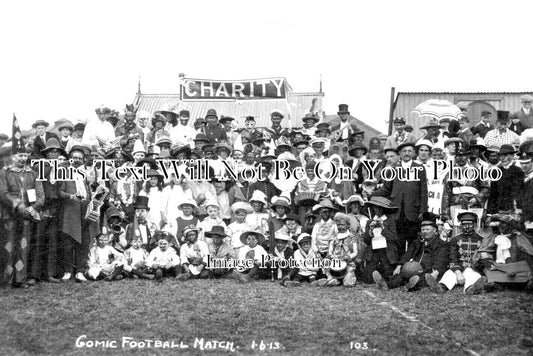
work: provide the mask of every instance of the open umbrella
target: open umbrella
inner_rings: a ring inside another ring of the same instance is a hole
[[[418,105],[412,112],[417,114],[419,118],[433,118],[439,120],[445,118],[454,119],[458,119],[459,115],[461,112],[460,108],[447,100],[429,99]]]

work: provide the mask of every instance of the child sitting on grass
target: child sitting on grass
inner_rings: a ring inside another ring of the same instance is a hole
[[[105,279],[106,281],[119,280],[123,278],[120,273],[122,273],[123,255],[108,244],[109,238],[107,234],[101,233],[95,238],[96,241],[96,245],[90,249],[88,262],[89,268],[87,272],[87,277],[92,280]]]
[[[240,274],[242,278],[238,278],[243,282],[247,282],[253,279],[259,278],[259,267],[263,259],[266,260],[268,255],[264,248],[260,245],[264,243],[265,239],[264,235],[258,231],[252,231],[250,230],[243,233],[240,238],[242,243],[246,245],[241,249],[240,254],[238,257],[241,260],[254,260],[253,267],[247,269]],[[243,273],[246,276],[242,276]]]
[[[141,236],[135,236],[131,243],[131,247],[127,249],[124,253],[124,274],[131,277],[135,279],[139,278],[148,279],[154,279],[154,275],[148,274],[148,269],[146,266],[146,262],[149,255],[147,251],[141,247],[142,243],[142,239]]]
[[[161,280],[166,276],[176,276],[177,274],[180,263],[180,259],[175,250],[169,245],[174,238],[170,233],[163,231],[156,231],[153,238],[158,241],[158,246],[151,251],[146,261],[146,265],[151,272],[155,274],[155,280]]]
[[[249,203],[243,202],[235,202],[231,207],[233,214],[234,221],[230,223],[227,229],[227,232],[230,237],[231,241],[231,245],[234,250],[236,256],[239,256],[239,250],[245,245],[240,241],[240,236],[246,231],[250,230],[250,227],[245,222],[247,215],[253,212],[253,208]]]
[[[209,251],[208,246],[206,242],[198,240],[198,229],[194,228],[187,228],[184,232],[186,243],[181,246],[180,252],[183,274],[181,274],[176,278],[183,281],[192,278],[208,278],[212,275],[206,268]],[[213,230],[211,229],[207,231]]]
[[[318,262],[318,255],[311,248],[311,236],[307,233],[303,233],[298,236],[297,240],[298,250],[294,252],[294,256],[295,264],[299,267],[291,269],[290,275],[282,280],[282,285],[287,286],[291,286],[298,285],[302,282],[306,281],[315,284],[317,273],[319,271]]]

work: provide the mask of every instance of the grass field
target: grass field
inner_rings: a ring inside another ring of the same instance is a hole
[[[307,285],[294,288],[285,288],[276,283],[265,281],[242,285],[232,280],[191,281],[181,282],[166,279],[163,283],[141,280],[125,280],[118,282],[101,282],[82,284],[40,284],[30,290],[16,289],[0,289],[0,355],[30,354],[70,355],[103,354],[192,355],[202,353],[201,347],[211,354],[281,354],[304,355],[326,354],[427,355],[447,354],[462,355],[531,355],[533,351],[533,295],[520,292],[507,291],[466,297],[459,290],[438,296],[426,290],[410,293],[394,290],[388,293],[380,291],[374,285],[359,285],[353,288],[332,287],[326,288],[313,288]],[[166,346],[186,345],[187,349],[158,347],[146,348],[130,347],[141,340],[169,341]],[[95,341],[106,342],[108,347],[75,347],[78,339],[78,345],[86,346]],[[234,345],[207,343],[214,341],[232,341]],[[126,340],[123,348],[123,337],[132,337]],[[219,346],[211,351],[206,348]]]

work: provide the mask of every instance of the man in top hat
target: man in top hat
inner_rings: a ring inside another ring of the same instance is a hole
[[[473,126],[471,127],[471,131],[474,136],[478,135],[477,136],[484,139],[487,133],[495,128],[495,127],[490,121],[492,117],[492,113],[489,111],[482,111],[481,116],[481,120]]]
[[[521,103],[521,108],[513,113],[513,117],[518,118],[525,128],[533,128],[533,112],[532,108],[533,100],[533,96],[529,94],[525,94],[520,97]]]
[[[533,246],[529,237],[521,232],[519,220],[513,214],[499,213],[492,216],[490,226],[498,226],[499,235],[493,234],[483,240],[483,242],[478,251],[479,262],[485,266],[484,272],[487,277],[487,284],[484,288],[488,291],[501,288],[506,285],[521,286],[525,287],[529,292],[533,292]]]
[[[400,117],[396,117],[393,122],[395,131],[392,135],[387,138],[386,145],[388,147],[397,148],[400,144],[405,143],[413,143],[417,140],[413,133],[409,133],[405,131],[405,124],[406,122],[404,118]]]
[[[530,234],[533,230],[533,141],[529,141],[522,144],[520,147],[519,163],[521,168],[524,173],[524,183],[522,187],[520,197],[518,201],[518,207],[521,211],[521,220],[528,234]]]
[[[126,238],[129,247],[134,237],[141,237],[142,240],[141,247],[145,249],[149,252],[158,244],[152,237],[157,228],[157,227],[154,223],[150,223],[147,219],[148,213],[150,211],[150,207],[148,206],[149,198],[148,196],[137,196],[135,203],[133,206],[135,212],[133,221],[130,222],[126,227]]]
[[[41,182],[37,182],[38,174],[28,166],[29,153],[22,140],[18,145],[14,140],[12,148],[12,165],[0,169],[0,197],[2,224],[2,233],[0,237],[0,245],[2,249],[0,263],[0,284],[4,284],[19,287],[28,287],[35,284],[35,279],[41,275],[34,275],[28,269],[30,262],[30,252],[33,247],[39,247],[35,240],[43,238],[34,234],[35,222],[40,219],[38,212],[44,204],[44,195]],[[40,257],[40,252],[34,250],[32,263],[38,263]]]
[[[289,129],[285,128],[286,129],[282,128],[281,123],[284,117],[284,116],[281,111],[276,109],[271,112],[271,121],[272,125],[270,128],[266,128],[266,130],[270,136],[273,140],[277,140],[282,136],[289,138],[290,134],[290,133]]]
[[[501,178],[492,182],[491,181],[487,206],[487,214],[493,214],[502,211],[515,211],[519,197],[522,193],[522,187],[524,179],[524,174],[521,168],[517,167],[514,163],[514,157],[517,152],[511,145],[504,144],[500,148],[499,154],[500,162],[499,167],[502,173]]]
[[[488,132],[484,138],[485,142],[487,146],[491,145],[500,146],[504,144],[512,145],[517,146],[520,144],[520,138],[517,134],[512,131],[508,129],[510,122],[509,115],[509,111],[498,111],[497,126],[496,128]]]
[[[335,136],[337,141],[348,141],[351,136],[356,129],[357,131],[357,127],[352,127],[349,121],[350,115],[347,104],[339,104],[339,109],[337,113],[340,119],[340,125],[339,129],[334,132],[334,136]]]
[[[99,120],[94,120],[89,122],[86,126],[84,132],[82,140],[82,144],[89,146],[94,145],[101,147],[109,143],[115,139],[115,132],[112,124],[107,121],[107,119],[111,114],[111,109],[106,107],[102,107],[95,110]]]
[[[175,126],[170,129],[170,138],[173,144],[181,147],[182,146],[188,145],[192,148],[194,148],[194,139],[196,138],[197,134],[196,130],[190,125],[189,126],[190,112],[187,110],[181,110],[179,113],[179,123]]]
[[[208,139],[210,143],[216,143],[222,141],[227,140],[226,130],[218,123],[218,117],[215,109],[209,109],[205,117],[207,124],[205,127],[205,134]]]
[[[438,293],[453,289],[457,285],[462,285],[463,289],[466,294],[474,294],[480,291],[483,287],[487,278],[482,276],[483,266],[476,257],[476,256],[484,238],[476,232],[478,217],[475,213],[469,212],[464,212],[458,215],[458,219],[461,225],[461,233],[453,237],[449,244],[449,250],[450,268],[442,276],[439,282],[431,275],[427,276],[427,281],[431,288]]]
[[[418,219],[421,213],[427,212],[428,206],[427,178],[425,168],[413,161],[415,146],[414,142],[404,142],[397,146],[401,161],[392,167],[397,173],[393,179],[385,181],[382,187],[373,193],[377,196],[382,196],[390,199],[393,205],[399,207],[399,210],[395,217],[399,243],[399,253],[402,255],[407,242],[415,240],[418,232]],[[405,175],[410,171],[411,180],[400,179],[398,170],[401,170]],[[417,171],[418,179],[415,175],[414,171]]]
[[[31,156],[33,159],[44,158],[42,154],[42,150],[46,147],[47,140],[53,137],[59,141],[58,136],[54,133],[45,131],[49,124],[49,123],[43,120],[38,120],[32,124],[32,128],[36,130],[36,136],[33,142],[33,151]]]

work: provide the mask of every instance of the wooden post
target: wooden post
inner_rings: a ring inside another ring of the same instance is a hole
[[[390,107],[388,127],[388,133],[389,137],[392,133],[393,131],[393,124],[395,104],[395,87],[391,87],[390,103]]]

